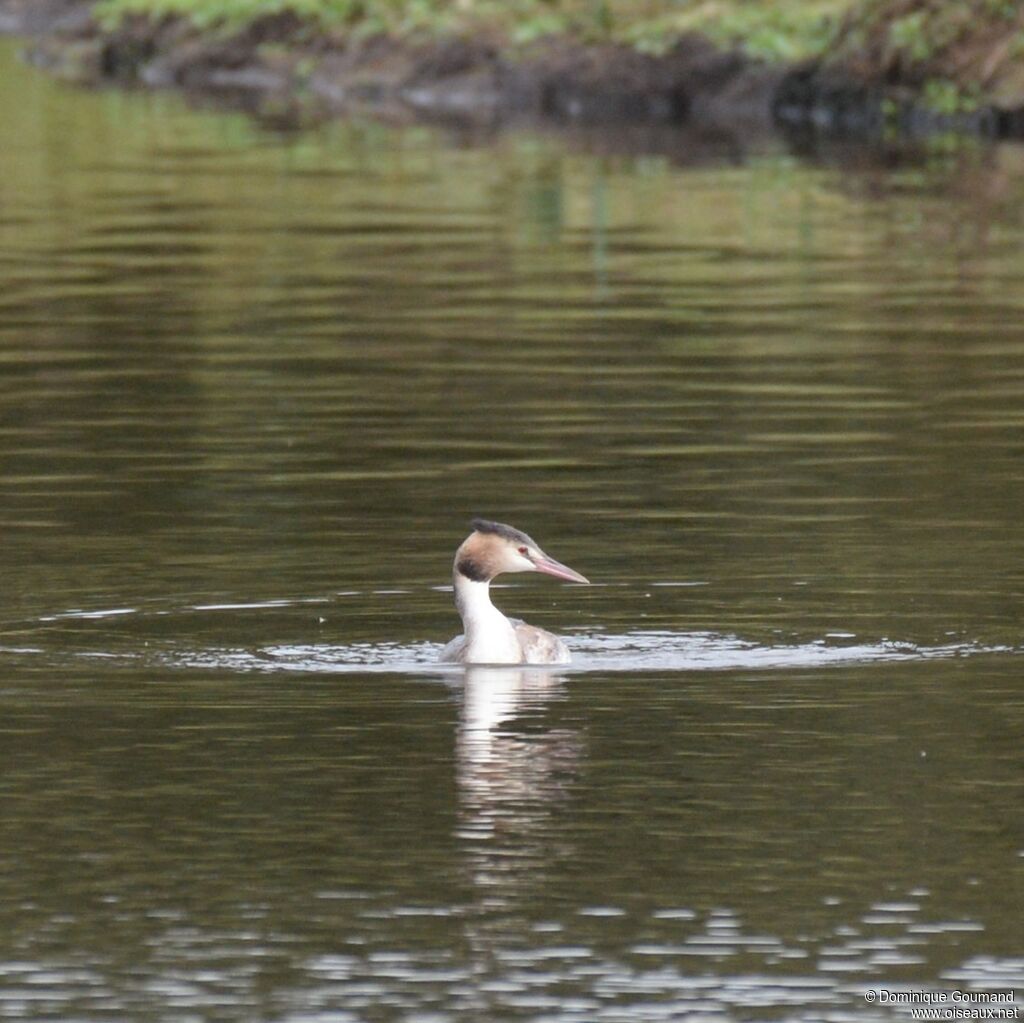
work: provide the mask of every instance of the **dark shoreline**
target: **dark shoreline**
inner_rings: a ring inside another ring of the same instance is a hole
[[[108,83],[183,90],[193,96],[225,100],[257,110],[272,109],[281,120],[306,123],[360,110],[395,119],[453,120],[476,127],[522,117],[575,127],[680,126],[744,137],[766,136],[780,130],[805,135],[873,139],[895,135],[914,138],[948,130],[992,139],[1024,137],[1024,111],[983,106],[969,112],[939,113],[925,108],[913,89],[854,77],[814,61],[792,66],[767,64],[735,50],[722,50],[700,35],[682,36],[667,54],[655,57],[618,44],[586,45],[566,38],[552,38],[512,51],[488,39],[400,39],[378,36],[356,40],[332,38],[290,13],[263,18],[230,35],[204,34],[182,18],[130,18],[115,30],[103,30],[90,16],[95,0],[0,0],[0,32],[30,37],[27,54],[34,63],[66,79],[93,85]]]

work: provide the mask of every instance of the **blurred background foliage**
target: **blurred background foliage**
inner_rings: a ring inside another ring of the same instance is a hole
[[[318,30],[348,35],[491,35],[498,44],[520,46],[553,35],[590,43],[623,43],[653,54],[666,53],[681,36],[698,31],[724,47],[739,47],[752,57],[788,62],[820,57],[843,70],[876,83],[909,85],[922,93],[925,104],[947,114],[989,101],[1005,108],[1024,106],[1024,6],[1012,0],[713,0],[255,0],[99,0],[99,17],[109,26],[130,14],[186,17],[202,30],[231,31],[262,18],[291,14],[310,21]]]
[[[545,35],[564,34],[590,41],[621,41],[651,52],[663,52],[682,34],[699,30],[722,44],[742,44],[750,53],[774,59],[796,59],[822,50],[834,33],[838,20],[850,5],[849,0],[810,0],[798,4],[781,0],[543,0],[305,0],[104,0],[100,6],[104,18],[115,20],[127,13],[186,16],[202,27],[236,27],[257,18],[291,12],[335,28],[363,32],[427,32],[450,33],[485,30],[516,43],[527,43]]]

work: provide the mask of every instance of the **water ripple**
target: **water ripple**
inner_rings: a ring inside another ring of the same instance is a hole
[[[579,635],[572,638],[573,664],[559,668],[559,673],[639,671],[686,671],[815,668],[881,662],[930,660],[1015,652],[1014,648],[966,642],[927,646],[889,640],[840,644],[827,639],[792,645],[763,645],[733,636],[710,632],[680,633],[661,631],[644,631],[617,635],[601,634]],[[315,644],[279,644],[254,650],[222,648],[172,652],[164,655],[170,663],[183,667],[267,672],[286,671],[334,673],[460,671],[462,666],[437,664],[441,643],[357,643],[345,645]]]

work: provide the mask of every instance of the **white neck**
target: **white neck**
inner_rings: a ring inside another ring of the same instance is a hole
[[[462,619],[467,643],[465,660],[470,663],[500,664],[521,663],[523,656],[519,640],[511,623],[491,602],[488,582],[474,582],[456,570],[453,575],[456,606]]]

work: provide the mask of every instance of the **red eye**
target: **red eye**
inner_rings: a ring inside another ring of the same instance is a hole
[[[518,550],[519,553],[524,556],[528,556],[528,547],[519,547]]]

